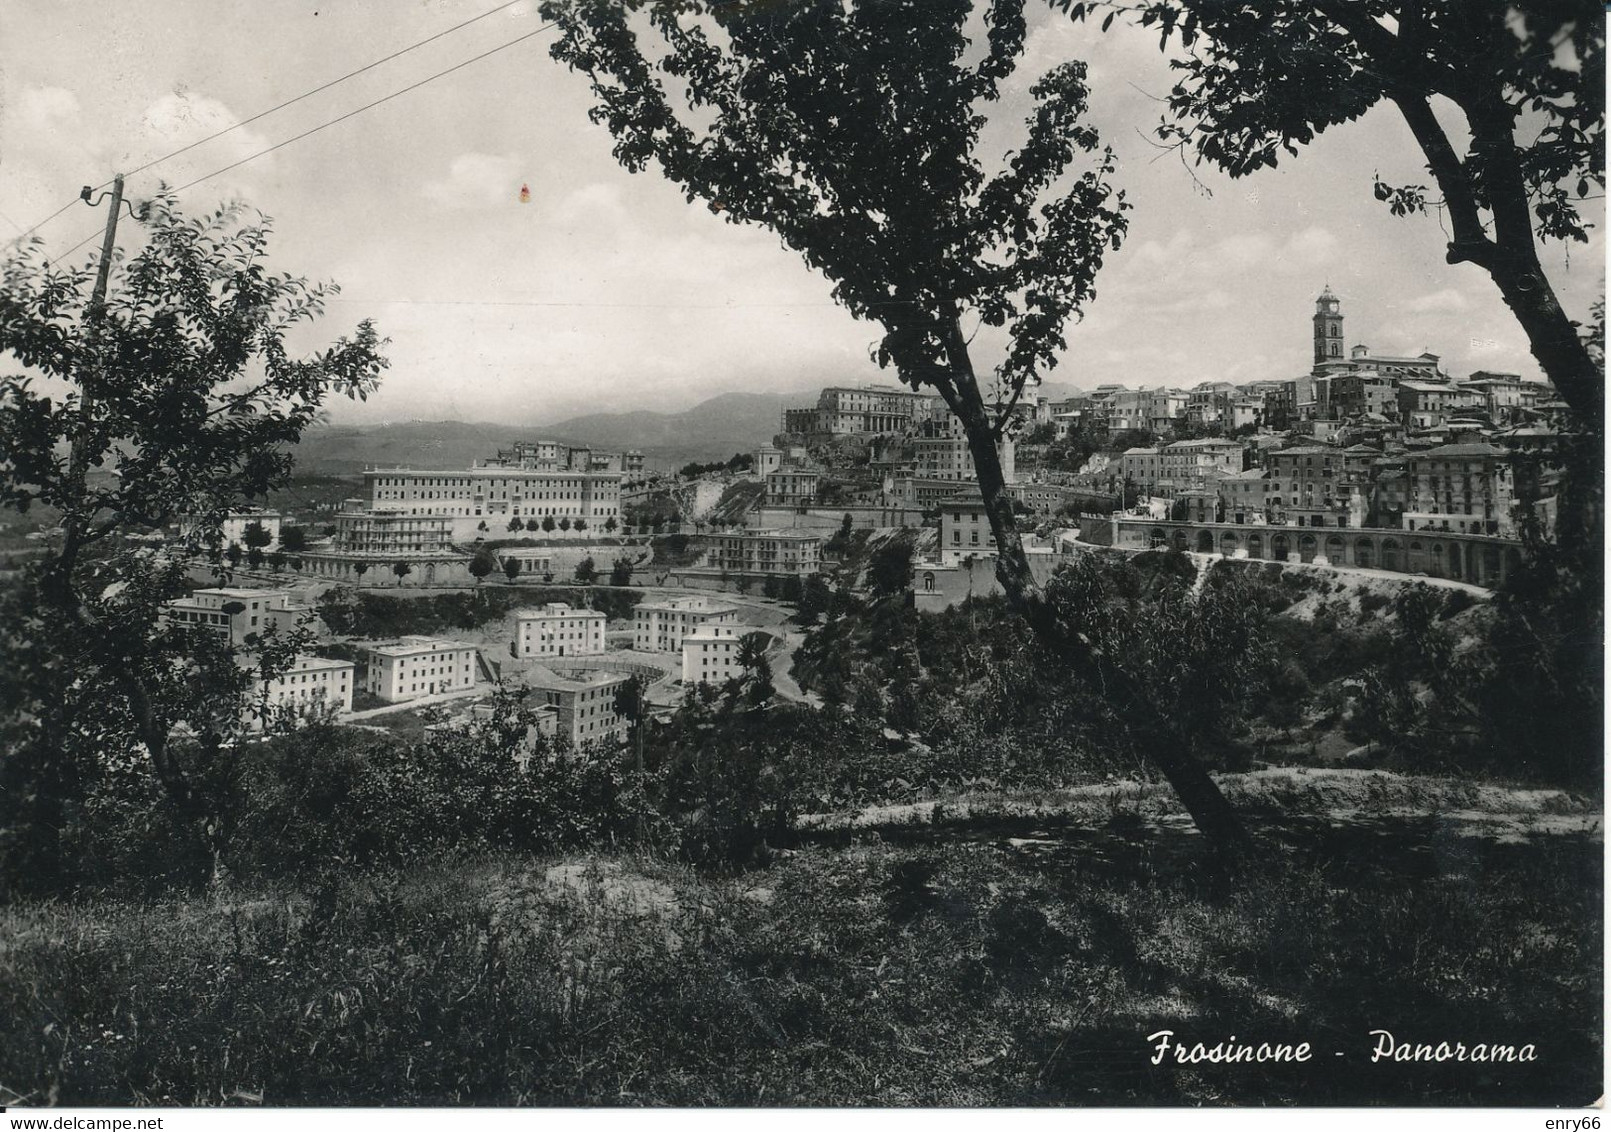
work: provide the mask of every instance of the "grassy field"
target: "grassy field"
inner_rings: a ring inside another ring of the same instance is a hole
[[[1010,1105],[1017,1104],[1587,1104],[1601,1093],[1601,844],[1597,833],[1534,830],[1524,837],[1481,836],[1435,812],[1407,812],[1402,789],[1371,821],[1263,823],[1264,857],[1233,881],[1206,864],[1194,836],[1144,821],[1123,806],[1075,831],[962,823],[886,838],[845,829],[740,875],[713,875],[634,857],[477,860],[402,875],[342,876],[306,889],[260,889],[146,903],[44,902],[0,909],[0,1104],[377,1104],[381,1103]],[[1307,1065],[1152,1065],[1147,1035],[1169,1028],[1183,1041],[1311,1041],[1318,1056]],[[1410,1042],[1534,1044],[1537,1061],[1509,1065],[1369,1063],[1373,1028]]]

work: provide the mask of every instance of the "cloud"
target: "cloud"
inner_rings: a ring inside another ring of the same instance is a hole
[[[451,163],[446,177],[425,184],[420,192],[438,207],[456,210],[489,208],[503,203],[518,204],[518,196],[523,180],[521,161],[514,156],[471,152],[458,155]]]
[[[1292,235],[1285,243],[1279,254],[1280,259],[1291,266],[1306,268],[1324,265],[1335,257],[1339,247],[1339,240],[1328,230],[1321,227],[1310,227]]]
[[[77,116],[80,106],[78,98],[70,91],[58,86],[25,87],[8,116],[16,127],[27,129],[43,129],[54,128],[65,120]]]
[[[1419,296],[1409,301],[1405,306],[1409,311],[1417,313],[1461,313],[1469,309],[1470,304],[1462,293],[1451,288],[1445,288],[1440,290]]]
[[[162,154],[200,141],[224,130],[231,131],[197,152],[197,160],[210,166],[224,164],[256,154],[270,144],[265,136],[247,129],[229,129],[241,120],[224,102],[190,91],[178,90],[160,97],[145,108],[139,124],[139,135],[152,155]]]

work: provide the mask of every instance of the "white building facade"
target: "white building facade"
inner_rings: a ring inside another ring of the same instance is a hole
[[[741,644],[744,636],[757,630],[753,626],[729,622],[705,624],[682,639],[682,679],[686,684],[703,683],[719,685],[743,675],[744,669],[740,659]]]
[[[425,696],[471,689],[476,685],[477,651],[475,647],[464,643],[421,636],[404,636],[397,642],[373,646],[370,650],[366,687],[370,693],[387,702],[403,702]]]
[[[574,609],[566,603],[554,602],[537,609],[522,609],[515,612],[514,653],[519,658],[594,655],[605,652],[606,614],[592,610]]]
[[[737,618],[737,609],[702,595],[641,602],[634,610],[634,648],[643,651],[675,652],[680,650],[684,638],[707,624],[733,623]]]

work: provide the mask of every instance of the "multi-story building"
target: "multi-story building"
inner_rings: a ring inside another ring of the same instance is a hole
[[[300,654],[283,674],[273,680],[260,683],[253,716],[260,726],[267,714],[278,714],[288,709],[300,714],[330,711],[345,713],[352,711],[355,666],[352,662]]]
[[[513,650],[517,658],[534,658],[594,655],[605,652],[606,615],[599,611],[572,608],[568,603],[550,602],[539,608],[518,609],[514,613],[515,628]]]
[[[758,530],[745,532],[718,534],[712,538],[706,562],[707,568],[741,575],[788,575],[801,576],[816,573],[821,569],[821,535],[803,530]]]
[[[1125,450],[1120,457],[1121,474],[1125,482],[1133,484],[1145,490],[1149,490],[1163,478],[1162,465],[1162,449],[1155,447],[1136,447]]]
[[[959,481],[972,480],[976,474],[967,438],[960,421],[952,415],[921,423],[911,440],[915,474],[918,478]]]
[[[248,644],[272,627],[278,632],[288,632],[304,618],[311,618],[312,610],[294,603],[289,592],[235,587],[217,587],[193,590],[187,597],[167,601],[162,613],[163,623],[200,626],[227,638],[232,645]]]
[[[753,626],[731,623],[712,622],[702,625],[682,639],[682,679],[686,684],[703,683],[719,685],[744,674],[744,667],[740,660],[742,639],[748,634],[757,631]]]
[[[784,409],[783,432],[794,434],[835,436],[899,432],[934,414],[943,403],[937,395],[882,385],[873,384],[859,387],[826,387],[821,390],[815,409]]]
[[[821,477],[818,472],[798,469],[774,470],[765,476],[766,506],[802,506],[810,504],[816,498]]]
[[[975,485],[946,501],[942,506],[940,518],[940,565],[952,567],[967,557],[996,553],[996,542],[981,492]]]
[[[1368,370],[1324,376],[1316,380],[1317,415],[1323,419],[1364,421],[1373,419],[1383,423],[1397,421],[1400,412],[1397,378]]]
[[[737,622],[737,608],[703,595],[690,596],[644,601],[634,607],[634,648],[643,651],[673,652],[680,649],[683,638],[708,624],[724,624]]]
[[[627,739],[630,720],[615,709],[618,690],[631,678],[625,674],[602,672],[587,672],[574,677],[539,673],[530,678],[531,686],[542,694],[546,705],[554,709],[557,719],[557,735],[566,738],[574,748],[589,743],[619,744]]]
[[[373,510],[413,516],[445,516],[454,520],[453,533],[464,535],[480,523],[504,519],[569,519],[572,530],[604,530],[611,519],[619,524],[622,471],[595,469],[591,450],[564,447],[564,455],[549,457],[549,441],[521,446],[518,454],[504,453],[500,459],[457,472],[400,468],[371,470],[365,473],[365,497]]]
[[[366,509],[354,501],[335,516],[335,531],[329,547],[330,552],[381,559],[407,557],[420,557],[452,553],[453,522],[446,516],[413,513],[399,509]]]
[[[1486,409],[1486,398],[1478,391],[1440,382],[1405,380],[1398,385],[1399,417],[1408,429],[1428,429],[1444,424],[1450,419]]]
[[[1239,394],[1231,398],[1225,423],[1226,428],[1233,431],[1263,425],[1266,421],[1266,399],[1263,393],[1256,394]]]
[[[1173,442],[1161,449],[1159,465],[1163,479],[1185,484],[1196,484],[1242,470],[1242,444],[1237,441],[1212,438]]]
[[[471,689],[476,684],[477,648],[464,643],[415,635],[402,636],[398,641],[370,646],[366,688],[372,694],[388,702],[403,702],[425,696]]]
[[[1531,386],[1537,385],[1525,381],[1517,374],[1476,371],[1465,381],[1460,383],[1461,387],[1478,394],[1480,407],[1492,424],[1499,425],[1513,423],[1521,418],[1527,405]]]
[[[903,476],[894,479],[891,485],[891,496],[895,501],[922,511],[931,511],[942,505],[943,501],[966,489],[966,482],[950,479],[932,479]]]
[[[1512,536],[1515,532],[1514,512],[1516,503],[1512,454],[1507,450],[1485,442],[1450,444],[1406,455],[1409,497],[1402,516],[1404,530],[1432,530]]]
[[[1266,522],[1270,482],[1264,469],[1253,468],[1223,477],[1216,486],[1225,521],[1240,524]]]
[[[1273,521],[1308,526],[1362,526],[1369,506],[1367,492],[1349,483],[1345,473],[1345,459],[1340,449],[1311,445],[1267,453],[1268,481],[1267,512]]]

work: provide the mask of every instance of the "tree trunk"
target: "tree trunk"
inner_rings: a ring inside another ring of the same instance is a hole
[[[1521,173],[1514,139],[1515,111],[1500,99],[1475,97],[1460,104],[1485,159],[1485,187],[1493,220],[1493,235],[1484,226],[1470,167],[1458,155],[1424,95],[1414,88],[1388,91],[1415,138],[1442,193],[1452,230],[1446,257],[1450,264],[1471,262],[1487,271],[1528,337],[1530,349],[1543,371],[1585,426],[1597,436],[1602,433],[1604,402],[1603,376],[1559,302],[1538,260],[1525,181]]]
[[[965,428],[981,494],[997,545],[996,574],[1009,603],[1026,618],[1037,638],[1061,655],[1084,653],[1084,646],[1071,639],[1049,607],[1032,575],[1005,484],[994,432],[976,380],[958,318],[946,321],[945,338],[951,385],[935,384]],[[1205,840],[1228,859],[1239,856],[1248,839],[1240,819],[1201,763],[1190,751],[1156,743],[1148,751]]]
[[[1506,248],[1488,270],[1506,303],[1527,335],[1531,351],[1564,400],[1591,434],[1600,436],[1603,426],[1604,400],[1603,375],[1591,357],[1575,325],[1562,308],[1530,247],[1522,255]]]

